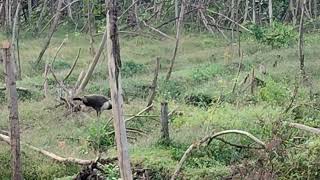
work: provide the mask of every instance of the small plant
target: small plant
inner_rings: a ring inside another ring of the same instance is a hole
[[[102,122],[98,122],[91,125],[88,129],[88,136],[87,138],[88,142],[88,146],[96,151],[104,151],[108,149],[109,147],[113,146],[115,141],[114,138],[114,132],[111,126]]]
[[[137,63],[133,61],[126,61],[122,64],[121,71],[122,75],[125,77],[130,77],[134,75],[145,71],[145,66],[142,64]]]
[[[107,178],[107,180],[118,180],[120,178],[119,171],[119,167],[116,165],[112,164],[108,164],[104,166],[104,171]]]
[[[198,82],[200,82],[208,80],[213,77],[214,77],[223,73],[223,67],[219,65],[215,64],[209,64],[207,65],[203,65],[199,67],[192,71],[191,77],[193,81]]]
[[[162,80],[160,80],[159,87],[159,93],[163,98],[168,99],[179,99],[184,93],[186,89],[185,82],[180,81],[172,79],[173,80],[168,81]]]

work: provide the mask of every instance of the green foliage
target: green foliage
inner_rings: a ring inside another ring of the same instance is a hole
[[[61,59],[57,59],[53,64],[53,68],[56,70],[62,70],[71,68],[71,65],[65,61]]]
[[[163,98],[168,99],[180,99],[183,94],[184,96],[184,92],[186,91],[186,84],[185,82],[173,79],[169,80],[170,81],[165,81],[163,78],[159,83],[159,93]]]
[[[112,164],[109,164],[105,165],[103,169],[105,174],[107,178],[107,180],[118,180],[120,177],[119,171],[119,167],[116,165]]]
[[[124,61],[121,68],[121,75],[123,75],[123,77],[130,77],[134,75],[145,71],[146,69],[144,65],[142,64],[137,63],[133,61]]]
[[[319,179],[320,177],[320,165],[319,167],[318,163],[320,160],[320,143],[319,139],[314,139],[306,142],[299,147],[297,145],[295,148],[291,148],[287,150],[287,156],[278,159],[274,163],[278,173],[279,173],[281,178],[278,179],[304,179],[307,177],[310,179]]]
[[[250,28],[253,33],[254,36],[258,42],[271,46],[273,48],[287,47],[293,43],[296,39],[297,34],[293,27],[289,25],[286,25],[282,23],[274,22],[272,26],[267,26],[265,27],[254,24],[250,25]]]
[[[100,121],[92,124],[91,125],[87,130],[88,132],[87,141],[88,139],[88,146],[96,151],[105,151],[114,145],[115,142],[114,137],[113,129],[111,126],[111,125],[105,123],[105,122]]]
[[[69,176],[77,173],[78,169],[80,169],[76,166],[71,164],[63,164],[59,163],[59,164],[52,162],[51,160],[45,159],[37,154],[27,154],[23,152],[21,158],[22,156],[22,167],[24,179],[28,180],[35,179],[45,179],[52,180],[59,177]],[[11,176],[10,159],[10,153],[9,148],[7,151],[3,151],[3,149],[0,152],[0,173],[1,179],[5,180],[7,179],[9,180]]]
[[[266,82],[266,86],[261,88],[259,92],[259,98],[263,101],[274,104],[278,104],[280,105],[286,103],[290,96],[288,90],[280,83],[278,83],[274,81],[271,79]]]
[[[209,79],[214,77],[218,75],[221,75],[224,71],[224,67],[218,64],[204,64],[206,65],[202,65],[191,72],[191,77],[193,81],[197,82],[201,82],[209,80]]]

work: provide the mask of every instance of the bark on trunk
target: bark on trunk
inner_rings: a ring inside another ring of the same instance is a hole
[[[20,155],[21,157],[20,148],[20,130],[19,126],[18,103],[18,96],[17,92],[16,85],[14,70],[14,63],[12,58],[10,54],[10,43],[6,41],[3,45],[3,57],[5,65],[6,81],[6,87],[8,95],[7,94],[8,105],[10,113],[9,115],[10,127],[10,131],[11,153],[11,161],[12,175],[12,179],[17,180],[22,180],[21,160]]]
[[[121,66],[120,49],[117,28],[117,17],[116,0],[106,0],[106,4],[108,5],[107,20],[107,37],[108,41],[107,47],[108,57],[109,81],[111,93],[112,107],[113,116],[114,120],[114,125],[117,148],[120,172],[121,178],[125,180],[132,180],[132,175],[129,157],[128,150],[128,145],[124,118],[123,107],[123,102],[120,70]]]
[[[173,68],[175,61],[179,45],[180,38],[180,34],[183,27],[183,21],[185,5],[186,5],[185,0],[182,0],[181,6],[180,13],[178,20],[177,28],[176,33],[176,41],[173,57],[172,57],[170,66],[166,76],[166,81],[168,81],[170,79]]]

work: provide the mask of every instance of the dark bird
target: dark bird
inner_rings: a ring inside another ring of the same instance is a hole
[[[92,107],[97,112],[97,116],[99,117],[101,113],[101,111],[105,110],[109,110],[112,109],[112,104],[110,99],[102,95],[85,95],[85,96],[81,98],[82,97],[77,97],[73,98],[73,100],[77,100],[82,101],[85,106]]]

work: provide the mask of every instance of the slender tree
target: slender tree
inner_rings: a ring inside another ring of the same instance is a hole
[[[116,140],[119,164],[121,179],[126,180],[132,180],[132,175],[129,157],[128,150],[128,145],[124,118],[123,107],[123,102],[120,70],[121,66],[120,52],[120,48],[117,29],[117,13],[116,4],[117,0],[106,0],[106,5],[108,5],[107,16],[107,47],[108,57],[109,81],[111,93],[112,107],[114,123],[115,134]]]
[[[20,129],[19,125],[18,104],[18,96],[16,87],[16,83],[14,69],[14,62],[12,57],[10,53],[10,43],[8,42],[4,42],[2,47],[3,51],[3,57],[5,66],[6,82],[6,83],[8,106],[10,112],[9,116],[10,126],[10,130],[11,160],[12,176],[12,180],[22,180],[21,162],[20,143]]]

